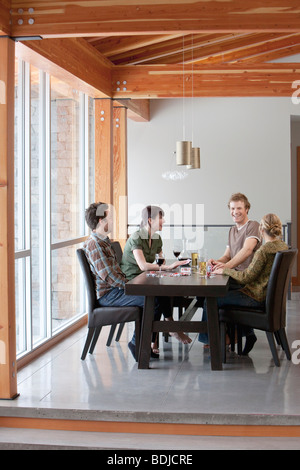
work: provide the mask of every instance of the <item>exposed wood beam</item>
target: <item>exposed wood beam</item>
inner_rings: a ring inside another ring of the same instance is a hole
[[[112,56],[125,53],[128,51],[150,46],[161,42],[168,41],[175,38],[182,37],[182,33],[174,35],[155,35],[147,36],[149,35],[135,36],[114,36],[100,39],[96,38],[86,38],[86,40],[99,50],[102,54],[111,59]]]
[[[196,35],[182,35],[173,39],[171,39],[167,36],[165,41],[151,47],[147,46],[142,47],[136,50],[132,53],[128,52],[121,54],[110,56],[110,60],[116,65],[138,65],[144,63],[153,63],[162,61],[165,63],[181,63],[183,59],[183,52],[186,59],[186,54],[191,53],[191,49],[195,51],[209,44],[218,44],[229,39],[239,37],[239,35],[229,34],[198,34]]]
[[[94,98],[105,98],[111,95],[111,65],[107,60],[104,67],[101,59],[95,50],[96,55],[89,57],[85,56],[81,61],[80,67],[74,69],[74,64],[68,62],[77,53],[77,47],[73,50],[72,54],[66,53],[67,48],[69,52],[75,45],[74,40],[63,39],[59,40],[53,39],[46,41],[26,41],[25,44],[18,42],[16,44],[16,56],[24,60],[69,84],[71,86]],[[126,99],[126,106],[128,109],[128,117],[133,120],[140,121],[150,121],[149,100],[134,100]],[[102,93],[102,85],[105,89],[107,94]],[[46,48],[42,47],[44,43],[48,44]],[[101,62],[97,66],[97,58]],[[107,79],[103,79],[105,75],[109,75]],[[79,39],[81,45],[84,39]],[[93,48],[90,52],[94,53]],[[76,60],[80,60],[80,56]],[[76,76],[80,73],[80,77]]]
[[[111,74],[112,64],[89,44],[83,38],[67,38],[63,39],[49,39],[30,41],[25,42],[26,47],[35,53],[41,55],[44,60],[39,57],[35,57],[40,67],[58,77],[63,79],[70,83],[79,90],[87,93],[93,97],[111,97]],[[23,48],[22,54],[26,61],[26,53]],[[53,64],[59,67],[53,68]],[[31,54],[27,51],[29,58]]]
[[[300,77],[300,64],[251,64],[246,67],[239,65],[224,64],[216,67],[194,65],[193,69],[179,66],[130,66],[113,68],[114,99],[127,98],[183,98],[183,80],[185,84],[184,96],[202,97],[207,96],[292,96],[292,83]],[[126,80],[126,91],[116,91],[116,80]]]
[[[203,54],[201,58],[197,57],[196,62],[199,64],[211,64],[233,62],[249,58],[256,57],[256,62],[264,63],[264,59],[260,59],[261,55],[267,52],[276,51],[276,49],[282,49],[300,43],[300,34],[293,33],[289,35],[279,34],[259,34],[247,36],[239,40],[229,41],[218,48],[209,47],[203,48]]]
[[[123,100],[115,101],[115,102],[127,108],[127,114],[128,118],[138,122],[146,122],[150,121],[150,100],[146,99],[138,99],[134,100],[128,99],[121,99]]]
[[[249,52],[249,57],[244,57],[236,61],[236,63],[244,64],[268,62],[281,58],[291,56],[300,53],[300,43],[291,46],[273,49],[267,50],[267,47],[263,47],[259,50],[252,51],[252,55],[250,50]]]
[[[0,36],[6,35],[10,35],[10,1],[8,0],[1,0],[0,5]]]
[[[12,22],[11,31],[13,36],[27,35],[58,36],[90,36],[100,34],[120,35],[120,33],[141,34],[157,34],[185,32],[288,32],[298,32],[300,27],[299,0],[269,0],[267,4],[259,0],[228,0],[223,2],[210,0],[194,1],[177,1],[163,0],[163,4],[157,0],[115,0],[100,2],[89,1],[85,2],[80,1],[46,0],[12,0]],[[34,8],[33,14],[29,12],[28,8]],[[21,7],[23,12],[19,13]]]

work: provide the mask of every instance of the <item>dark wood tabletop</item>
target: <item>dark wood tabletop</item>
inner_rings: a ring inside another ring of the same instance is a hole
[[[143,313],[139,361],[138,368],[149,368],[150,352],[152,331],[166,331],[169,327],[168,322],[154,322],[153,317],[155,296],[161,296],[175,297],[192,296],[205,297],[207,302],[207,314],[208,318],[207,322],[183,321],[176,321],[172,322],[172,330],[189,332],[194,331],[207,331],[209,334],[210,344],[211,366],[212,370],[222,370],[217,301],[217,297],[221,297],[227,295],[229,276],[217,275],[208,278],[200,277],[199,272],[192,272],[192,274],[187,276],[172,276],[167,272],[165,276],[161,277],[150,277],[147,272],[143,272],[125,285],[125,293],[129,295],[138,295],[145,296],[145,305]]]

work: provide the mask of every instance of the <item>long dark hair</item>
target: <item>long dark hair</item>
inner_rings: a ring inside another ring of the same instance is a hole
[[[162,217],[164,216],[164,212],[160,207],[156,206],[148,205],[142,211],[142,218],[140,226],[141,228],[147,226],[149,218],[153,218],[152,219],[156,218],[158,214]]]

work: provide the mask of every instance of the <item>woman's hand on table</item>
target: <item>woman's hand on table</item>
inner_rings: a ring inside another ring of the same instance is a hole
[[[170,265],[165,265],[165,270],[172,270],[178,267],[179,266],[185,265],[190,263],[192,261],[189,259],[185,259],[187,260],[176,261]]]

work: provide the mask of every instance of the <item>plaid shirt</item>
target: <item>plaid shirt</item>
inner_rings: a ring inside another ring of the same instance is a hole
[[[117,261],[115,253],[110,244],[108,236],[105,238],[94,232],[92,232],[90,236],[83,245],[83,249],[87,257],[92,272],[94,276],[95,281],[96,295],[98,299],[108,292],[113,287],[117,287],[123,290],[127,280],[120,267]]]

